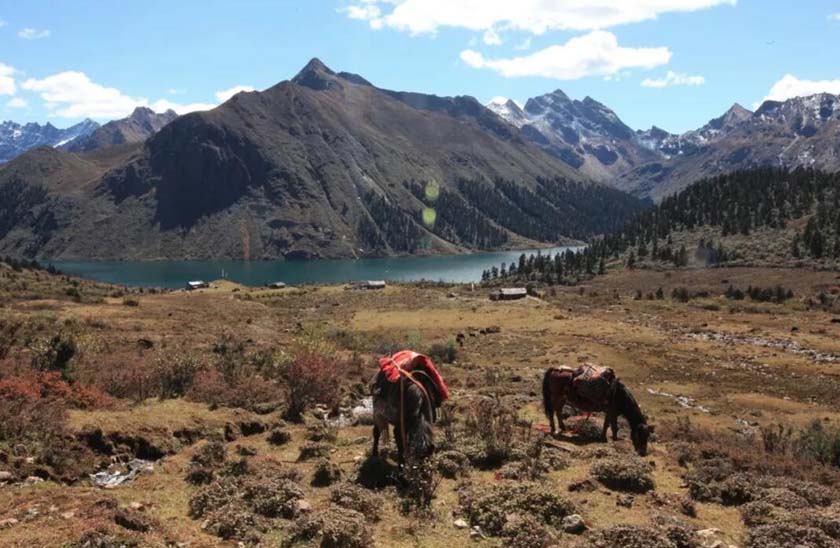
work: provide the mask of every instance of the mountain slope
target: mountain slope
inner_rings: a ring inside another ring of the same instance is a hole
[[[759,166],[810,167],[831,171],[840,170],[840,97],[826,94],[795,98],[783,102],[767,101],[754,113],[736,103],[728,111],[699,128],[677,135],[654,126],[648,130],[631,130],[612,110],[588,97],[581,101],[569,99],[560,89],[551,93],[529,99],[523,108],[503,98],[495,98],[486,106],[514,126],[521,128],[523,136],[544,150],[592,178],[638,196],[660,200],[702,178]]]
[[[85,152],[104,147],[127,143],[142,142],[156,133],[164,126],[179,116],[174,111],[168,110],[163,113],[156,113],[149,108],[137,107],[129,117],[108,122],[90,133],[78,137],[64,144],[60,148],[72,152]]]
[[[89,134],[98,128],[99,124],[89,119],[87,119],[68,128],[60,129],[49,123],[42,125],[35,123],[30,123],[23,125],[10,121],[6,121],[0,124],[0,163],[8,161],[27,151],[42,145],[59,146],[78,138]]]
[[[378,89],[358,75],[334,72],[314,59],[294,78],[261,92],[241,93],[214,110],[188,114],[171,122],[144,143],[127,150],[118,158],[80,157],[102,171],[95,181],[74,175],[76,198],[67,189],[38,204],[39,210],[53,210],[59,202],[65,215],[44,229],[19,213],[14,242],[0,231],[0,252],[52,258],[267,258],[328,257],[446,252],[474,249],[493,249],[586,237],[609,229],[642,207],[642,203],[618,191],[584,181],[579,173],[529,143],[518,130],[469,97],[448,98]],[[0,170],[0,186],[23,182],[29,186],[44,187],[38,176],[25,177],[13,166]]]
[[[644,145],[632,129],[622,122],[614,112],[602,104],[589,97],[574,101],[559,89],[551,93],[529,99],[522,109],[512,101],[499,97],[488,103],[487,107],[512,124],[521,128],[524,136],[545,151],[597,181],[610,182],[618,175],[630,170],[643,163],[659,159],[662,154]]]

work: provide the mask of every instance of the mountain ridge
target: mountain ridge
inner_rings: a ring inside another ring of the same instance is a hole
[[[232,258],[261,259],[364,256],[497,249],[570,241],[606,230],[642,207],[642,203],[616,190],[592,182],[522,138],[519,132],[471,97],[444,97],[379,89],[356,74],[336,73],[314,58],[294,77],[260,92],[240,93],[215,109],[180,116],[142,143],[77,155],[59,151],[49,161],[72,166],[77,156],[98,172],[77,177],[77,187],[65,180],[61,189],[38,194],[36,203],[20,203],[7,215],[16,221],[0,235],[0,252],[30,257],[65,258]],[[0,188],[23,184],[37,188],[40,183],[9,167],[0,171]],[[30,153],[12,164],[44,161]]]

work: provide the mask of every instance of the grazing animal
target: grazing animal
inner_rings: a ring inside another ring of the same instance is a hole
[[[416,459],[422,460],[432,455],[435,449],[433,431],[433,425],[436,421],[437,409],[448,395],[446,388],[433,366],[431,372],[426,364],[427,357],[414,353],[400,353],[393,356],[398,359],[402,357],[417,365],[403,369],[402,365],[389,371],[392,376],[399,376],[394,380],[389,380],[389,373],[382,369],[376,374],[371,384],[371,390],[373,398],[373,442],[372,455],[378,455],[380,435],[388,441],[389,426],[393,426],[398,450],[398,461],[402,465],[406,454]],[[384,363],[394,363],[393,358],[383,358]],[[419,356],[419,361],[414,361]]]
[[[550,424],[551,434],[555,436],[555,425],[554,416],[556,415],[561,431],[565,429],[562,417],[562,410],[567,401],[586,412],[606,412],[601,438],[605,442],[608,426],[612,431],[612,440],[618,440],[618,416],[625,416],[631,428],[631,439],[637,453],[642,456],[646,456],[650,436],[655,428],[648,423],[637,402],[626,386],[617,379],[612,380],[608,389],[606,399],[602,401],[595,401],[580,394],[575,388],[573,380],[579,371],[571,368],[549,368],[544,375],[542,388],[544,410]]]

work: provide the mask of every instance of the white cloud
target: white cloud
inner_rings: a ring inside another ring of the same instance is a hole
[[[40,29],[42,30],[27,27],[18,32],[18,36],[22,38],[30,40],[37,39],[47,38],[51,35],[51,31],[47,29]]]
[[[699,86],[705,84],[705,78],[702,76],[693,76],[672,71],[668,71],[664,77],[660,78],[647,78],[641,82],[642,87],[663,88],[675,86]]]
[[[762,103],[767,100],[780,101],[784,101],[791,98],[826,93],[840,95],[840,79],[815,81],[813,80],[801,80],[791,74],[787,74],[772,86],[769,92],[762,101],[754,104],[755,109]]]
[[[105,87],[91,81],[86,74],[76,71],[66,71],[40,79],[29,78],[22,85],[23,89],[40,93],[42,99],[46,101],[56,115],[69,118],[116,118],[125,116],[146,101],[124,95],[118,89]]]
[[[28,107],[27,101],[23,99],[18,97],[14,97],[7,102],[6,105],[7,108],[24,108]]]
[[[461,60],[472,67],[494,70],[505,77],[539,76],[563,80],[572,80],[594,75],[603,76],[614,74],[624,69],[637,68],[653,68],[666,64],[672,56],[672,52],[666,47],[650,48],[629,48],[619,46],[614,34],[604,31],[594,31],[588,34],[571,39],[563,45],[554,45],[525,56],[503,59],[487,59],[480,53],[473,50],[463,50],[460,55]]]
[[[501,37],[495,29],[491,27],[484,32],[483,37],[483,42],[487,45],[500,45],[503,43]]]
[[[723,5],[736,5],[737,0],[523,0],[515,2],[508,0],[363,0],[344,9],[350,18],[368,21],[372,25],[387,26],[416,35],[435,32],[442,27],[464,28],[476,31],[485,31],[491,28],[506,28],[540,34],[553,30],[595,30],[653,19],[665,13],[697,11]]]
[[[172,95],[182,95],[186,93],[186,90],[179,88],[171,88],[167,89],[167,94]]]
[[[172,102],[166,99],[160,99],[150,104],[137,105],[140,106],[147,106],[156,112],[161,113],[171,109],[180,115],[185,114],[190,112],[210,110],[219,105],[212,103],[203,103],[199,102],[183,104]]]
[[[14,95],[16,91],[16,85],[13,76],[15,69],[10,66],[0,62],[0,95]]]
[[[828,18],[829,20],[834,21],[840,21],[840,12],[836,13],[834,13],[829,15]]]
[[[527,37],[519,44],[515,46],[517,50],[527,50],[531,48],[532,41],[531,37]]]
[[[345,12],[349,18],[359,20],[369,21],[372,27],[377,28],[381,28],[381,22],[380,18],[381,12],[380,8],[372,2],[368,2],[361,5],[351,5],[341,10]]]
[[[252,86],[244,85],[237,85],[228,89],[219,91],[215,93],[216,99],[221,103],[226,101],[238,93],[243,92],[251,92],[255,90]]]
[[[176,103],[163,98],[153,101],[140,97],[134,97],[126,95],[116,88],[107,87],[94,82],[84,72],[66,71],[40,79],[30,78],[23,82],[21,88],[39,93],[52,115],[67,118],[85,118],[112,119],[126,117],[136,108],[142,106],[161,112],[171,109],[179,114],[215,108],[219,103]],[[247,88],[247,86],[237,86],[228,90],[219,91],[215,94],[219,101],[228,93]]]
[[[0,28],[4,27],[7,24],[5,20],[0,19]]]

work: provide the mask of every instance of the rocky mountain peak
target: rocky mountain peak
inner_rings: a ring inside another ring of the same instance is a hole
[[[336,80],[336,73],[329,68],[319,58],[312,58],[292,79],[293,83],[313,89],[318,91],[322,91],[336,86],[341,87]]]

